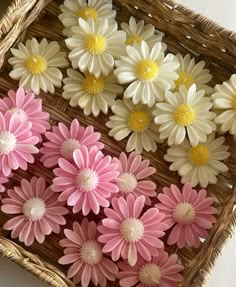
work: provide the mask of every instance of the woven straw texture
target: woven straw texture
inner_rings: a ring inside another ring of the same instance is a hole
[[[170,52],[184,54],[189,53],[201,60],[205,60],[214,77],[211,84],[219,83],[229,78],[231,74],[235,72],[236,60],[236,35],[220,27],[207,19],[169,1],[145,0],[117,0],[113,2],[117,9],[118,21],[127,21],[132,15],[154,25],[166,34],[164,40],[167,44]],[[167,249],[170,253],[177,252],[185,268],[183,272],[184,282],[179,286],[186,287],[202,287],[211,269],[225,242],[229,237],[236,222],[236,213],[233,208],[236,201],[236,190],[234,186],[236,182],[236,150],[232,138],[228,137],[227,142],[230,146],[231,157],[227,162],[230,169],[228,173],[220,176],[216,185],[208,187],[208,195],[214,197],[216,201],[215,206],[218,210],[217,221],[204,243],[197,249],[185,248],[179,251],[175,246]],[[58,19],[59,12],[59,5],[63,1],[39,0],[20,0],[14,2],[0,22],[0,67],[0,97],[4,97],[9,89],[16,89],[18,83],[10,79],[8,75],[11,68],[7,62],[9,55],[9,48],[18,42],[34,37],[40,38],[45,37],[51,40],[59,41],[62,49],[66,50],[62,33],[63,28]],[[55,287],[63,287],[74,286],[72,282],[66,278],[66,269],[58,265],[57,260],[63,254],[57,242],[63,237],[63,233],[49,236],[43,245],[35,243],[26,251],[23,246],[10,240],[10,233],[0,229],[0,254],[11,259],[46,282]],[[102,140],[105,144],[105,153],[116,155],[125,148],[125,141],[118,143],[108,136],[108,129],[104,126],[109,116],[91,117],[85,117],[80,109],[69,107],[68,102],[61,98],[62,90],[58,89],[55,95],[41,93],[40,97],[43,99],[44,109],[50,113],[52,125],[61,120],[68,125],[73,118],[77,118],[84,125],[93,124],[96,129],[102,133]],[[171,183],[178,184],[179,180],[177,174],[169,172],[168,165],[163,159],[167,146],[161,145],[156,153],[144,153],[144,158],[149,158],[152,165],[157,168],[157,173],[151,178],[158,185],[157,192],[161,191],[162,187]],[[43,177],[50,183],[53,176],[52,172],[43,167],[37,159],[36,164],[31,166],[27,172],[17,171],[8,187],[16,186],[22,177],[28,179],[34,175]],[[10,217],[0,212],[0,227]],[[79,220],[78,216],[68,215],[68,229],[74,220]],[[111,282],[109,286],[119,286]]]

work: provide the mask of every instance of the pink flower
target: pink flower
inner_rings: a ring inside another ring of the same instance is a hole
[[[127,159],[126,154],[122,152],[118,158],[120,159],[114,158],[114,162],[119,163],[118,169],[120,173],[119,177],[116,180],[118,188],[119,186],[119,191],[118,196],[122,196],[126,198],[128,194],[132,193],[137,197],[141,195],[145,195],[145,202],[147,205],[151,205],[151,201],[149,197],[156,197],[156,191],[155,193],[156,186],[153,182],[149,180],[144,180],[156,172],[155,168],[149,166],[150,162],[149,160],[142,160],[141,155],[138,155],[134,152],[131,153]]]
[[[34,145],[38,143],[38,138],[32,135],[31,130],[32,124],[28,121],[21,122],[18,116],[9,112],[4,115],[0,112],[0,169],[5,176],[10,176],[11,170],[15,170],[19,168],[26,170],[27,168],[27,163],[33,163],[34,159],[32,155],[38,153],[38,149]]]
[[[124,259],[128,259],[129,264],[133,267],[136,263],[138,254],[146,260],[150,262],[152,254],[157,257],[159,253],[158,249],[163,248],[163,242],[158,238],[163,236],[166,233],[162,232],[167,229],[167,225],[162,222],[164,215],[156,208],[151,208],[142,215],[140,215],[143,209],[145,201],[145,196],[140,196],[136,198],[133,194],[129,194],[126,200],[122,197],[112,199],[112,205],[113,209],[105,207],[104,212],[107,218],[102,220],[102,225],[98,227],[98,231],[103,234],[98,237],[99,242],[104,243],[103,252],[111,252],[112,259],[115,261],[121,257]]]
[[[133,267],[130,266],[127,261],[123,262],[119,262],[118,265],[121,270],[117,275],[117,278],[120,279],[119,283],[121,287],[130,287],[135,285],[137,287],[175,287],[179,286],[178,282],[179,283],[183,281],[183,277],[179,273],[184,269],[177,261],[177,255],[175,254],[170,255],[162,249],[158,257],[152,257],[150,261],[146,262],[143,258],[139,257],[136,265]]]
[[[215,208],[211,206],[214,202],[213,198],[206,197],[206,190],[202,189],[198,192],[192,188],[191,183],[186,183],[183,187],[182,193],[176,185],[171,185],[170,188],[166,187],[163,188],[163,193],[158,194],[158,198],[161,203],[155,204],[161,212],[165,213],[165,217],[164,221],[171,227],[173,226],[167,242],[170,246],[176,243],[179,248],[183,248],[186,244],[191,247],[199,247],[200,243],[200,238],[206,238],[208,234],[206,230],[211,228],[216,219],[211,215],[217,212]]]
[[[94,146],[95,146],[100,150],[104,148],[104,146],[100,141],[101,134],[97,132],[94,132],[94,129],[91,125],[85,128],[80,126],[78,120],[74,119],[70,125],[70,129],[65,125],[63,123],[59,123],[58,126],[52,126],[52,132],[47,132],[45,135],[49,141],[43,143],[44,147],[41,148],[40,151],[43,155],[41,158],[41,162],[43,162],[44,166],[49,167],[57,166],[59,158],[63,158],[73,163],[73,154],[74,150],[79,149],[83,145],[87,146],[89,149]]]
[[[81,225],[75,221],[73,224],[73,230],[65,229],[64,231],[66,238],[60,241],[60,245],[65,248],[64,252],[64,256],[60,258],[58,262],[61,264],[72,264],[68,271],[68,278],[73,278],[74,283],[76,284],[80,282],[82,287],[87,287],[91,281],[95,286],[99,285],[103,287],[107,286],[107,279],[111,281],[115,281],[115,276],[118,272],[118,268],[115,263],[108,259],[103,255],[102,248],[97,239],[97,230],[96,225],[93,221],[89,222],[86,217],[82,221]]]
[[[3,205],[2,205],[1,209],[4,213],[11,214],[19,214],[8,221],[4,224],[3,228],[7,230],[12,230],[11,235],[13,239],[19,237],[19,240],[29,246],[33,243],[35,239],[40,243],[43,243],[45,239],[45,235],[49,235],[53,232],[58,233],[60,232],[60,225],[65,225],[66,221],[63,215],[67,214],[68,210],[62,206],[63,203],[58,202],[56,194],[52,192],[50,187],[46,188],[46,183],[44,179],[33,177],[30,182],[24,179],[21,180],[21,187],[16,187],[7,191],[9,197],[2,200]]]
[[[4,176],[2,172],[0,170],[0,200],[1,198],[1,193],[5,192],[5,187],[2,185],[8,182],[8,178]]]
[[[90,149],[83,145],[80,149],[74,151],[73,156],[74,164],[64,159],[59,159],[59,168],[54,169],[54,173],[56,177],[53,181],[52,189],[57,192],[62,192],[58,199],[61,201],[67,201],[68,206],[73,206],[73,212],[76,213],[82,210],[83,215],[87,215],[91,210],[96,214],[98,214],[100,210],[100,206],[104,207],[108,207],[110,203],[108,199],[112,193],[118,192],[118,188],[115,184],[114,181],[120,173],[117,170],[117,164],[112,163],[112,159],[110,156],[106,156],[95,146]]]
[[[48,124],[49,118],[49,114],[42,111],[42,99],[35,99],[34,93],[30,92],[25,93],[24,89],[21,86],[15,93],[12,89],[8,92],[8,96],[3,99],[0,99],[0,112],[4,113],[9,111],[18,115],[20,121],[31,121],[32,125],[31,131],[33,135],[38,137],[40,142],[42,140],[41,135],[45,133],[50,127],[49,122]]]

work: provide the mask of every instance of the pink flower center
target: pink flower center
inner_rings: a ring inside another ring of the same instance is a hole
[[[190,203],[186,203],[184,202],[176,205],[174,213],[174,217],[176,221],[177,222],[183,224],[189,224],[193,222],[195,218],[196,213],[194,208],[193,207]]]
[[[96,187],[98,183],[98,177],[97,173],[93,170],[88,168],[85,168],[80,170],[77,176],[77,184],[80,190],[84,192],[88,192],[96,188]]]
[[[159,266],[153,263],[148,263],[144,265],[139,272],[139,279],[141,282],[142,283],[147,286],[155,286],[160,283],[161,276],[161,272]]]
[[[66,140],[61,144],[60,153],[64,158],[68,160],[72,160],[73,158],[73,153],[75,150],[80,148],[80,142],[78,140],[74,139],[71,138]]]
[[[120,231],[123,238],[128,241],[133,242],[139,241],[143,236],[144,232],[144,228],[143,224],[139,219],[133,218],[126,218],[122,223],[120,227]]]
[[[0,153],[4,154],[8,154],[14,150],[15,149],[17,140],[16,141],[15,135],[8,131],[3,131],[1,132],[0,133]]]
[[[23,112],[25,111],[19,108],[15,107],[16,108],[12,108],[8,110],[13,114],[17,114],[17,115],[21,122],[23,122],[27,120],[27,116],[25,112]]]
[[[94,265],[92,264],[97,264],[101,261],[102,257],[102,251],[101,247],[98,243],[97,241],[93,240],[89,241],[86,241],[82,246],[80,250],[80,256],[82,260],[84,263]]]
[[[134,191],[137,186],[137,181],[135,177],[130,173],[122,173],[117,179],[117,184],[119,188],[120,191],[124,193],[130,193]]]
[[[45,204],[43,200],[39,198],[32,198],[28,200],[23,204],[23,214],[30,220],[35,221],[39,220],[44,216],[46,209],[46,208]]]

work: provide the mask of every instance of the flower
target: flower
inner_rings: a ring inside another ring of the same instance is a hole
[[[118,187],[113,183],[119,174],[117,170],[117,164],[112,163],[112,159],[110,156],[106,156],[95,146],[89,150],[86,146],[81,146],[81,148],[74,151],[73,155],[74,163],[73,165],[67,160],[60,158],[58,162],[59,168],[54,169],[55,179],[54,177],[52,189],[56,192],[62,192],[59,197],[59,201],[67,201],[68,206],[73,206],[73,212],[76,213],[82,210],[83,215],[86,216],[91,210],[96,214],[98,214],[100,210],[100,206],[104,207],[108,207],[110,203],[108,199],[112,193],[118,192]]]
[[[134,150],[138,153],[142,153],[143,149],[149,152],[150,151],[155,152],[157,149],[157,143],[161,142],[159,138],[158,127],[154,122],[154,118],[152,115],[153,109],[147,106],[140,103],[134,105],[131,100],[122,100],[117,100],[115,104],[112,107],[112,111],[114,115],[110,116],[109,120],[105,125],[111,129],[109,135],[113,137],[118,141],[122,140],[130,135],[126,147],[126,151],[130,152]]]
[[[45,235],[49,235],[53,232],[58,233],[60,232],[60,225],[65,225],[66,221],[63,215],[67,214],[68,210],[62,206],[63,203],[58,202],[56,194],[52,192],[51,187],[46,187],[46,181],[42,178],[33,177],[30,181],[22,178],[20,187],[16,187],[7,191],[8,197],[2,200],[3,204],[1,208],[2,212],[9,214],[19,214],[6,222],[3,227],[6,230],[12,230],[11,237],[15,238],[19,237],[20,242],[24,242],[26,246],[30,246],[35,240],[42,244],[45,239]]]
[[[64,5],[60,5],[60,9],[63,13],[58,16],[65,28],[62,33],[66,36],[71,36],[71,27],[78,25],[78,18],[83,18],[86,22],[90,16],[95,20],[94,21],[105,18],[110,21],[114,19],[116,15],[116,11],[112,9],[112,0],[88,0],[88,4],[86,0],[65,0]]]
[[[171,254],[169,257],[168,253],[161,249],[158,257],[152,257],[150,261],[145,261],[143,258],[139,257],[136,265],[132,267],[129,265],[127,261],[122,262],[118,262],[118,265],[121,270],[117,275],[117,278],[120,280],[119,283],[121,287],[129,287],[133,286],[144,287],[175,287],[179,286],[178,283],[183,281],[183,277],[178,273],[183,270],[183,266],[178,263],[178,258],[176,254]]]
[[[141,102],[151,107],[155,104],[156,101],[162,101],[164,97],[163,93],[167,90],[174,88],[174,81],[179,77],[175,71],[179,65],[174,55],[168,54],[165,58],[164,52],[162,48],[162,44],[159,42],[154,45],[153,48],[149,49],[148,45],[144,40],[140,45],[136,44],[126,47],[126,56],[121,56],[121,59],[116,61],[117,68],[114,72],[118,79],[118,82],[122,84],[127,84],[131,83],[124,92],[124,98],[128,99],[131,98],[134,104]]]
[[[73,152],[77,149],[84,145],[88,147],[89,149],[96,146],[98,150],[103,149],[104,145],[100,142],[99,142],[101,135],[100,133],[94,131],[93,126],[81,127],[79,121],[75,118],[71,123],[69,128],[64,124],[60,122],[57,126],[52,126],[52,132],[46,132],[45,136],[48,141],[43,142],[43,147],[40,148],[40,151],[43,155],[40,160],[44,165],[46,167],[52,167],[58,164],[58,159],[63,158],[73,163]]]
[[[204,90],[207,95],[208,93],[208,95],[212,93],[212,89],[211,87],[207,85],[210,81],[212,79],[212,75],[210,74],[208,69],[204,69],[205,63],[204,61],[201,61],[195,64],[195,58],[191,58],[189,54],[187,54],[183,57],[182,55],[178,54],[176,56],[180,64],[180,65],[177,71],[179,77],[178,78],[175,82],[175,88],[178,92],[180,85],[184,85],[188,90],[192,84],[196,84],[197,91],[200,90]]]
[[[38,137],[32,136],[31,132],[32,124],[27,121],[22,122],[18,116],[14,113],[6,112],[4,116],[0,111],[0,171],[7,177],[9,176],[12,170],[16,170],[19,168],[26,170],[27,168],[27,163],[33,163],[34,159],[32,155],[38,153],[38,149],[34,145],[38,143]]]
[[[72,62],[72,66],[74,69],[79,68],[83,72],[87,71],[96,76],[94,77],[100,77],[102,74],[106,76],[113,70],[114,66],[114,60],[120,57],[123,53],[125,38],[125,31],[117,31],[118,28],[117,23],[109,23],[107,19],[105,18],[97,22],[95,22],[91,16],[86,22],[83,18],[79,18],[79,25],[71,28],[73,33],[72,37],[65,40],[67,46],[71,51],[69,54],[69,58]]]
[[[109,113],[108,112],[108,108],[112,106],[115,102],[116,95],[122,94],[123,90],[121,86],[117,84],[117,80],[113,74],[111,74],[107,77],[101,76],[97,78],[93,75],[88,73],[84,76],[78,72],[72,69],[68,69],[67,73],[69,77],[64,79],[64,91],[62,95],[64,99],[70,100],[70,105],[73,107],[79,106],[84,110],[84,114],[87,116],[92,113],[95,117],[99,115],[101,111],[105,114]]]
[[[118,267],[112,261],[105,257],[102,251],[102,246],[97,240],[97,227],[95,222],[91,221],[89,222],[87,218],[83,218],[83,219],[80,225],[77,221],[73,223],[73,230],[65,229],[64,231],[66,238],[60,241],[60,245],[65,248],[64,251],[64,256],[60,258],[58,262],[61,264],[72,264],[68,271],[68,278],[73,278],[74,283],[76,284],[80,282],[82,287],[87,287],[91,281],[95,286],[99,285],[103,287],[107,286],[107,279],[111,281],[115,281],[115,276],[118,271]]]
[[[29,121],[33,124],[31,129],[32,135],[37,136],[41,142],[42,138],[41,135],[45,133],[50,127],[49,122],[49,114],[42,111],[42,99],[35,99],[35,95],[31,92],[25,92],[22,86],[20,89],[19,87],[15,93],[12,89],[8,92],[8,96],[0,100],[0,112],[4,113],[8,111],[15,114],[19,117],[20,121]]]
[[[151,208],[142,215],[140,215],[143,210],[145,201],[145,196],[142,195],[136,198],[133,194],[128,194],[126,201],[123,197],[113,198],[111,203],[113,209],[109,208],[105,208],[104,211],[106,218],[102,219],[102,225],[98,226],[98,230],[102,235],[98,236],[98,241],[105,244],[102,251],[106,253],[111,252],[112,261],[118,260],[121,256],[124,259],[128,259],[129,265],[134,266],[137,262],[138,254],[147,261],[150,261],[152,256],[159,256],[159,248],[163,248],[163,243],[159,238],[165,234],[163,231],[167,229],[167,225],[162,222],[164,215],[156,208]]]
[[[156,187],[155,183],[149,180],[146,180],[146,178],[152,175],[156,172],[156,168],[149,166],[151,161],[147,160],[142,160],[141,155],[137,155],[134,151],[127,157],[123,151],[118,158],[114,158],[112,162],[118,163],[118,170],[120,173],[119,177],[115,180],[119,189],[119,193],[115,194],[115,196],[122,196],[126,198],[131,193],[136,197],[143,195],[145,196],[145,202],[147,205],[151,205],[150,197],[155,197],[156,193],[155,191]]]
[[[228,167],[220,161],[227,159],[231,153],[227,152],[229,146],[223,145],[225,138],[223,137],[215,138],[215,134],[213,132],[208,138],[205,144],[199,144],[195,147],[192,147],[189,142],[185,139],[181,145],[177,146],[173,146],[167,150],[167,153],[164,157],[165,160],[172,163],[169,168],[172,171],[177,171],[181,177],[181,183],[187,183],[189,180],[194,188],[198,184],[205,188],[209,184],[216,184],[217,180],[216,176],[220,173],[228,172]]]
[[[1,193],[5,192],[6,188],[5,190],[5,187],[2,185],[8,182],[8,178],[5,176],[4,175],[0,170],[0,200],[1,198]]]
[[[206,190],[202,189],[198,192],[192,188],[192,184],[188,182],[183,187],[181,192],[176,185],[171,184],[170,188],[166,187],[163,188],[163,193],[158,193],[158,198],[160,202],[156,206],[160,211],[165,213],[165,217],[164,221],[171,227],[173,227],[169,235],[167,242],[170,246],[176,243],[179,248],[183,248],[186,244],[190,247],[199,247],[200,243],[201,243],[200,238],[206,238],[208,234],[206,230],[211,228],[216,221],[215,217],[213,216],[217,211],[212,205],[214,202],[214,198],[206,197]]]
[[[18,49],[12,48],[11,49],[13,56],[7,61],[13,66],[13,70],[9,74],[12,79],[16,80],[20,80],[19,85],[23,87],[27,90],[32,90],[37,96],[40,92],[40,89],[46,92],[55,93],[55,87],[61,87],[61,83],[63,76],[61,72],[58,68],[62,68],[68,66],[68,62],[66,59],[66,52],[60,52],[60,47],[58,43],[54,41],[48,43],[47,39],[43,38],[40,43],[34,38],[31,40],[27,40],[25,46],[22,42],[18,44]]]
[[[204,97],[204,90],[196,91],[196,86],[194,83],[188,90],[182,85],[179,90],[179,92],[174,93],[170,92],[166,92],[165,97],[165,103],[156,103],[156,109],[153,114],[155,117],[155,123],[159,125],[160,138],[164,139],[168,138],[168,145],[178,145],[182,143],[186,137],[186,133],[192,146],[196,146],[200,143],[204,143],[207,139],[207,135],[212,133],[216,128],[216,124],[212,121],[215,117],[215,113],[209,111],[212,106],[212,104],[209,97]]]

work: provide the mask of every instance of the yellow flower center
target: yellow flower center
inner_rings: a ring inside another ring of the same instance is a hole
[[[174,114],[174,118],[176,123],[181,126],[188,126],[192,124],[196,116],[196,113],[192,106],[187,104],[182,104],[176,108],[176,110]]]
[[[145,59],[146,60],[142,60],[137,64],[136,69],[136,74],[139,80],[144,81],[150,81],[154,79],[158,73],[158,67],[156,63],[154,61]]]
[[[195,147],[193,147],[189,150],[188,155],[189,158],[195,166],[199,166],[206,165],[208,163],[209,157],[209,151],[208,147],[202,144],[199,144]]]
[[[141,37],[140,37],[136,34],[134,34],[128,37],[127,38],[125,43],[127,44],[125,45],[134,45],[132,44],[136,43],[140,45],[142,41]]]
[[[128,119],[128,125],[129,129],[135,132],[143,132],[149,125],[149,118],[147,113],[142,111],[132,111]]]
[[[88,74],[84,80],[82,86],[84,91],[89,94],[92,95],[96,95],[102,92],[104,89],[105,84],[103,76],[97,78],[93,75],[92,74]]]
[[[104,37],[100,35],[96,34],[90,34],[92,35],[88,35],[86,40],[85,41],[84,46],[85,48],[89,53],[98,55],[103,53],[105,51],[106,47],[106,41]]]
[[[38,54],[34,54],[27,59],[26,63],[26,67],[29,72],[33,74],[37,74],[38,75],[44,72],[47,68],[47,61],[43,57]]]
[[[86,7],[79,9],[77,12],[78,17],[80,17],[84,19],[86,22],[90,16],[91,17],[95,20],[97,19],[97,13],[95,9],[90,7]]]
[[[236,96],[234,96],[232,100],[232,106],[235,111],[236,109]]]
[[[182,84],[183,85],[188,89],[194,82],[194,79],[193,78],[189,73],[181,72],[179,74],[179,78],[175,81],[176,89],[179,90],[179,88]]]

